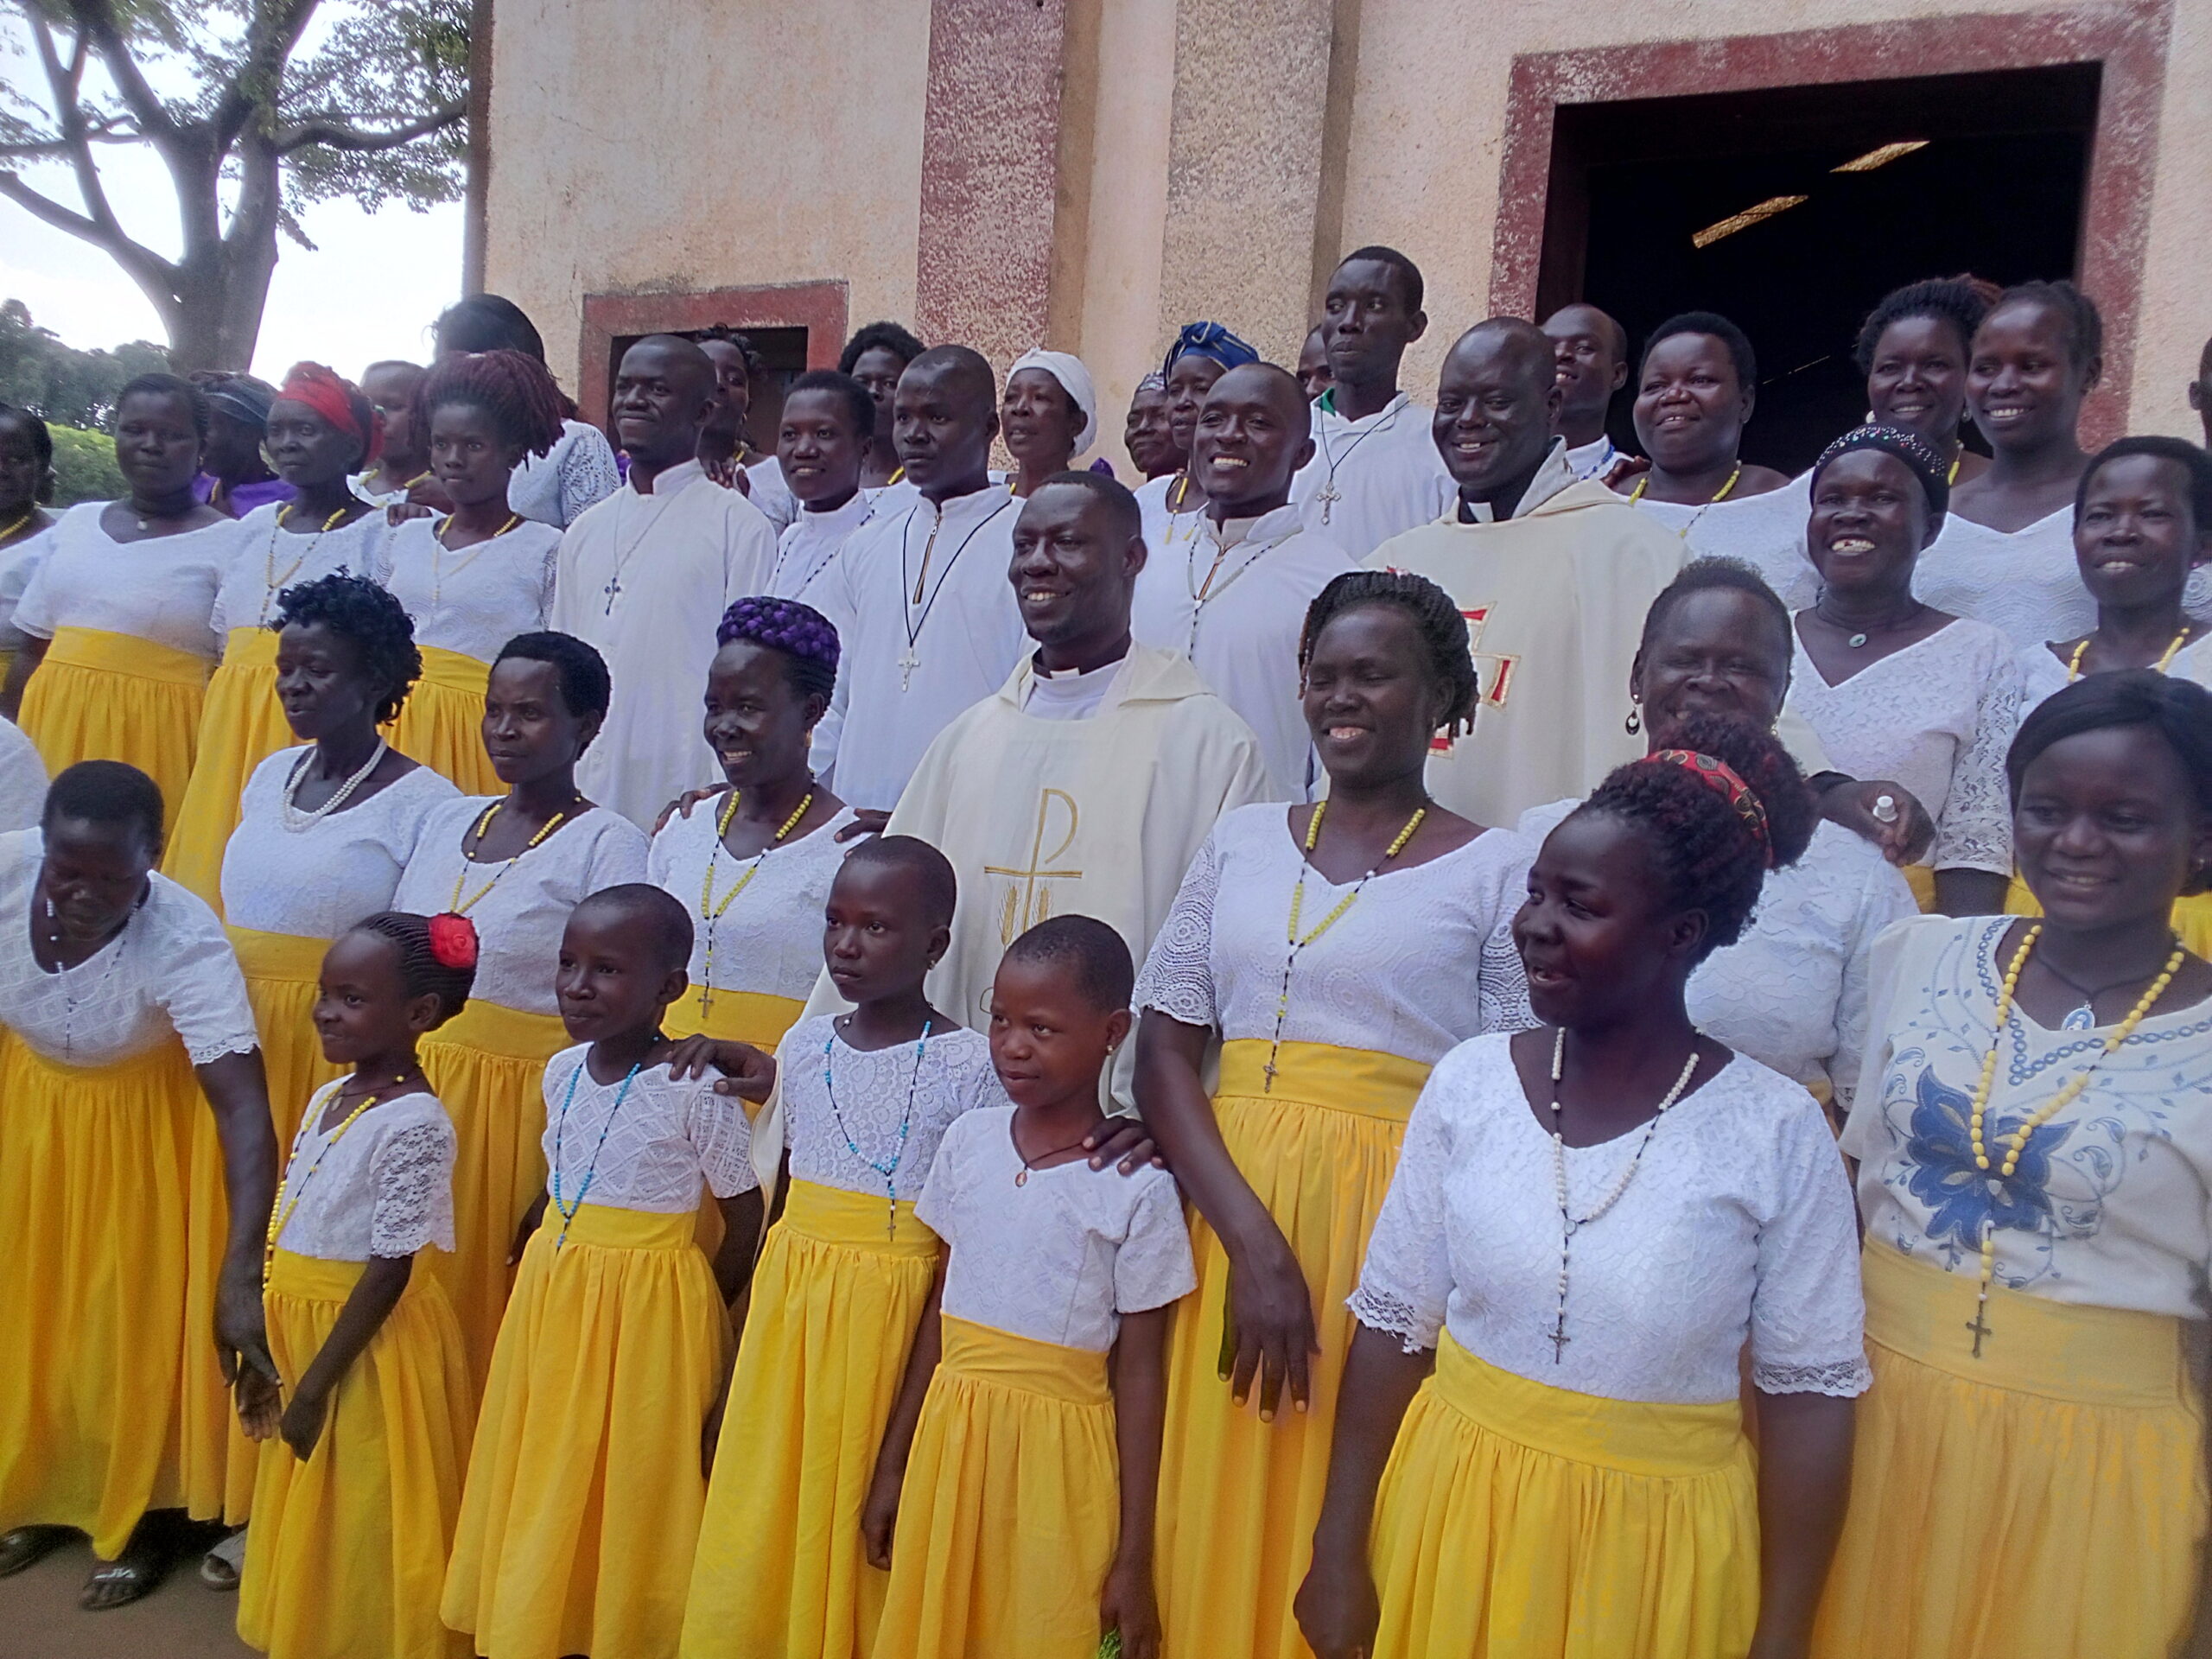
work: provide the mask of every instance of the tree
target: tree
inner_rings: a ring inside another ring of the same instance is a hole
[[[52,424],[111,432],[116,399],[122,387],[138,374],[168,369],[168,360],[163,347],[145,340],[131,341],[111,350],[81,351],[70,346],[48,330],[35,325],[27,307],[18,299],[0,302],[0,400],[34,411]]]
[[[315,47],[302,49],[322,0],[0,0],[23,16],[44,79],[42,99],[0,80],[0,166],[32,160],[67,162],[82,204],[81,212],[32,188],[15,171],[0,169],[0,196],[105,251],[141,287],[162,318],[176,368],[245,368],[250,362],[277,254],[279,230],[310,248],[297,216],[311,203],[349,196],[370,212],[395,198],[418,210],[460,197],[465,181],[470,0],[333,0]],[[174,180],[182,231],[182,252],[170,260],[134,239],[120,223],[100,182],[101,147],[150,147]]]

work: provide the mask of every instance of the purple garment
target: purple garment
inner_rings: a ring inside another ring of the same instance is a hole
[[[1109,461],[1104,456],[1100,456],[1092,462],[1088,470],[1109,479],[1116,478],[1114,470]]]
[[[296,493],[291,486],[276,478],[242,484],[230,492],[227,505],[233,517],[242,518],[264,505],[275,502],[289,502]],[[219,481],[212,475],[203,473],[196,475],[193,489],[196,499],[204,504],[209,503]]]

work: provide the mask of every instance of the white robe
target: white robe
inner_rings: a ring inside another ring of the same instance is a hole
[[[702,733],[703,692],[720,614],[736,598],[760,592],[774,556],[773,534],[766,518],[742,497],[709,481],[696,461],[687,461],[658,474],[652,494],[641,494],[632,482],[585,511],[563,537],[550,626],[592,643],[607,660],[613,683],[612,706],[604,728],[577,765],[577,784],[588,797],[649,830],[663,808],[684,790],[715,782],[719,769]]]
[[[875,505],[866,492],[860,492],[841,507],[820,512],[802,508],[779,537],[777,551],[763,591],[774,595],[813,603],[807,593],[837,556],[854,532],[875,516]]]
[[[856,809],[890,810],[933,741],[961,713],[999,688],[1021,656],[1027,639],[1009,578],[1013,527],[1020,505],[1001,486],[988,486],[938,505],[918,495],[904,510],[875,519],[853,534],[809,598],[837,627],[842,648],[831,710],[817,729],[811,763],[827,785]]]
[[[1312,406],[1314,457],[1295,475],[1291,499],[1300,508],[1308,528],[1334,542],[1356,560],[1364,560],[1389,538],[1434,521],[1452,505],[1457,489],[1433,440],[1431,411],[1413,403],[1402,391],[1378,413],[1353,423],[1335,413],[1333,391]]]
[[[1305,799],[1319,775],[1301,705],[1298,652],[1307,608],[1332,577],[1358,567],[1335,543],[1304,528],[1298,508],[1287,505],[1257,518],[1220,526],[1203,515],[1196,537],[1169,549],[1155,548],[1136,583],[1132,605],[1132,633],[1140,643],[1189,655],[1204,682],[1254,729],[1277,791],[1288,798]]]

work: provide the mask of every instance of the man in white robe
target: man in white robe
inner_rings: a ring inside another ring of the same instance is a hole
[[[1195,428],[1189,474],[1206,502],[1196,537],[1171,549],[1152,548],[1135,584],[1130,626],[1138,643],[1186,654],[1205,683],[1254,729],[1277,791],[1292,799],[1307,799],[1319,772],[1301,702],[1299,652],[1307,608],[1329,581],[1357,563],[1320,532],[1308,529],[1288,498],[1292,476],[1313,454],[1306,402],[1296,378],[1277,365],[1255,363],[1229,370],[1208,392]]]
[[[988,476],[989,448],[998,425],[996,389],[988,363],[969,347],[946,345],[923,353],[904,371],[894,399],[894,442],[914,497],[893,512],[879,501],[874,519],[854,532],[808,597],[838,628],[842,650],[832,708],[817,729],[811,763],[823,782],[855,809],[890,810],[931,742],[957,715],[1000,686],[1021,655],[1025,635],[1007,575],[1019,501]]]
[[[1563,395],[1554,429],[1566,445],[1565,459],[1575,479],[1604,480],[1620,455],[1605,430],[1612,400],[1627,382],[1630,366],[1626,331],[1618,321],[1594,305],[1579,302],[1559,308],[1541,325],[1554,346],[1556,376]]]
[[[1376,246],[1357,249],[1341,263],[1331,278],[1320,324],[1333,381],[1310,410],[1316,453],[1298,474],[1292,493],[1309,528],[1335,542],[1356,559],[1364,559],[1389,538],[1440,518],[1452,499],[1452,484],[1429,436],[1430,416],[1397,386],[1404,352],[1426,332],[1422,276],[1411,260],[1394,249]]]
[[[850,377],[831,370],[815,370],[800,376],[787,391],[779,425],[777,458],[785,482],[798,504],[795,516],[779,535],[776,556],[764,591],[814,604],[809,590],[823,578],[854,531],[875,517],[875,501],[860,487],[860,468],[873,432],[875,405],[866,389]]]
[[[606,658],[613,681],[612,703],[604,728],[577,765],[577,784],[589,798],[623,814],[648,831],[670,800],[716,775],[717,763],[702,733],[702,700],[721,613],[735,599],[760,591],[774,557],[775,535],[767,519],[743,497],[709,480],[695,457],[699,433],[715,395],[714,365],[695,342],[658,334],[637,342],[621,359],[611,404],[617,439],[631,458],[624,486],[582,512],[562,538],[550,625],[591,643]]]

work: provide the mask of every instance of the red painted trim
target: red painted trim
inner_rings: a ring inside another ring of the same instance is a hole
[[[2056,10],[1929,17],[1792,33],[1519,54],[1513,60],[1500,170],[1500,206],[1494,230],[1490,309],[1493,315],[1529,315],[1536,300],[1556,110],[1567,105],[2096,62],[2103,67],[2082,229],[2080,282],[2098,302],[2106,321],[2105,378],[2084,407],[2083,442],[2093,448],[2124,432],[2148,232],[2171,0],[2119,0]]]
[[[583,299],[580,338],[579,404],[582,418],[603,425],[611,385],[611,356],[615,340],[657,332],[692,332],[716,326],[745,328],[804,327],[808,332],[808,368],[835,367],[849,329],[848,285],[841,280],[780,284],[745,285],[704,290],[588,294]]]

